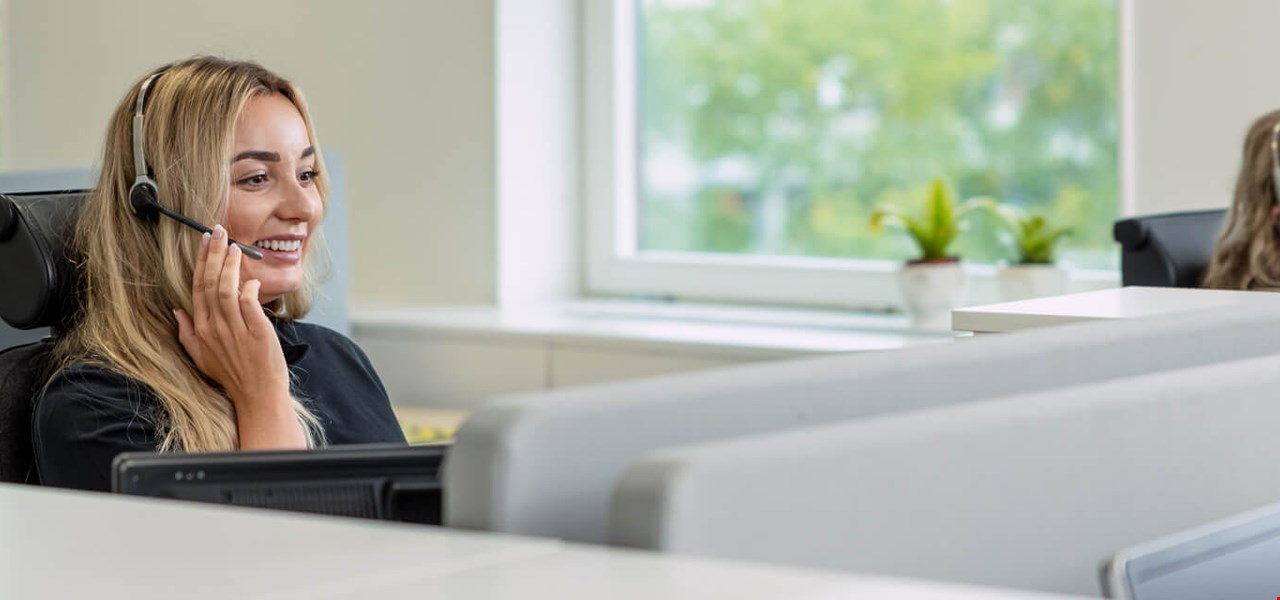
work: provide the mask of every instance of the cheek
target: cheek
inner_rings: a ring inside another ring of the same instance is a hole
[[[227,230],[231,238],[237,241],[251,245],[256,239],[256,234],[265,219],[265,214],[260,215],[253,208],[252,203],[238,199],[233,192],[230,199],[226,216],[222,224]]]

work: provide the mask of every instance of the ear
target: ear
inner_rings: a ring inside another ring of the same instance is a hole
[[[1270,221],[1272,226],[1275,227],[1280,223],[1280,203],[1271,209],[1270,214]]]

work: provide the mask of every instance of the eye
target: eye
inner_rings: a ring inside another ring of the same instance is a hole
[[[304,183],[312,183],[319,176],[319,172],[313,169],[302,172],[299,176],[299,180]]]
[[[244,187],[253,188],[259,188],[265,186],[268,181],[268,176],[265,174],[256,174],[244,178],[238,181],[237,184]]]

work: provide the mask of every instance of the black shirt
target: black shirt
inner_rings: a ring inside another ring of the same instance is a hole
[[[155,451],[161,442],[154,422],[161,405],[148,386],[101,366],[76,362],[58,371],[50,380],[34,410],[32,432],[37,470],[44,485],[109,491],[111,462],[118,453],[126,451]],[[322,426],[328,445],[406,442],[391,407],[387,393],[365,354],[352,341],[332,330],[309,323],[278,321],[274,324],[293,379],[293,393],[307,404]]]

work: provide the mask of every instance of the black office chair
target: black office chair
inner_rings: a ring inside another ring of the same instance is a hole
[[[1222,230],[1226,209],[1216,209],[1160,214],[1129,218],[1116,221],[1113,230],[1114,239],[1122,246],[1121,266],[1123,286],[1199,287],[1217,238]]]
[[[31,421],[34,402],[50,374],[50,355],[53,345],[52,336],[69,326],[77,307],[77,284],[74,263],[69,253],[75,221],[87,196],[87,191],[0,195],[0,318],[14,328],[27,331],[48,326],[51,336],[40,340],[0,350],[0,481],[38,483],[32,455]]]

